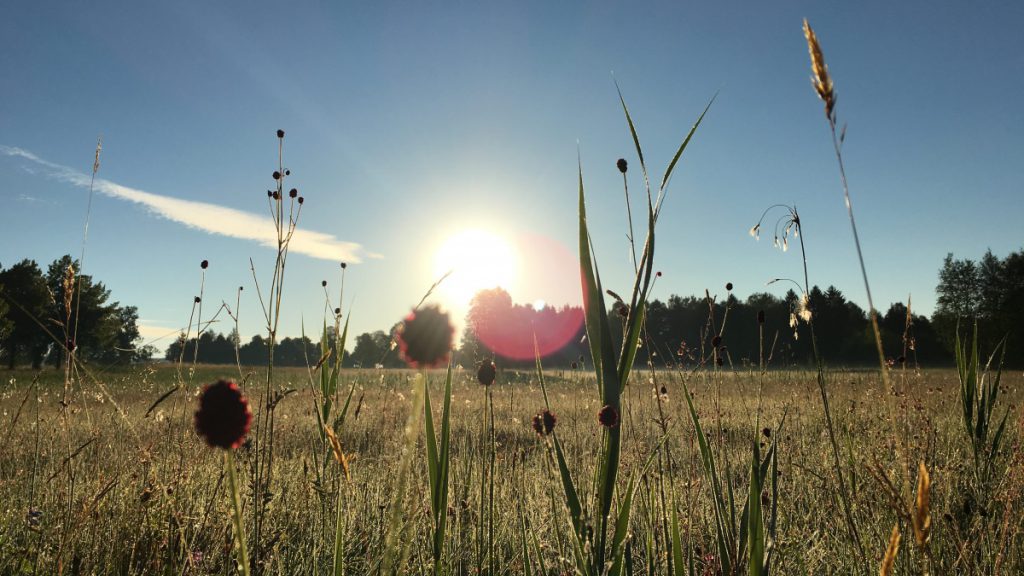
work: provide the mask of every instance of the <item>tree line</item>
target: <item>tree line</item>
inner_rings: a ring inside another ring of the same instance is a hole
[[[782,298],[769,293],[756,293],[741,301],[728,290],[725,299],[676,295],[649,302],[638,360],[662,367],[690,367],[715,361],[733,367],[767,365],[773,367],[803,366],[813,363],[811,334],[803,312],[814,324],[819,352],[829,365],[872,366],[878,362],[873,333],[867,312],[847,298],[836,286],[813,287],[806,296],[799,290],[789,290]],[[1021,332],[1024,321],[1024,251],[1015,252],[1001,259],[988,252],[978,261],[947,256],[938,275],[936,308],[931,317],[913,313],[904,302],[893,303],[878,317],[884,352],[891,365],[930,366],[952,364],[956,329],[965,332],[976,321],[980,330],[983,350],[991,350],[1005,337],[1007,366],[1024,366]],[[499,288],[478,292],[471,304],[465,333],[455,355],[455,362],[470,368],[481,360],[495,358],[505,367],[532,368],[535,341],[547,367],[569,367],[587,363],[589,352],[580,307],[551,308],[514,303],[507,292]],[[267,341],[260,335],[243,344],[236,333],[225,335],[205,331],[199,338],[180,339],[168,349],[166,359],[218,363],[265,364],[268,359]],[[394,327],[356,335],[345,358],[345,366],[382,367],[404,366],[393,348]],[[319,344],[303,337],[282,339],[275,347],[274,362],[278,365],[304,366],[319,359]],[[623,305],[610,294],[608,315],[613,331],[623,323]]]
[[[129,363],[148,360],[154,351],[151,347],[139,347],[138,308],[110,300],[110,290],[102,283],[85,274],[79,274],[80,264],[68,254],[52,262],[44,272],[34,260],[26,259],[7,268],[0,267],[0,360],[10,369],[25,364],[37,369],[46,364],[61,366],[67,349],[74,350],[77,358],[85,362],[114,363]]]

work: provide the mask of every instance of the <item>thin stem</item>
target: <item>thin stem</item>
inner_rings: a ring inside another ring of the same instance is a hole
[[[241,574],[244,576],[249,576],[250,570],[242,513],[241,503],[236,474],[235,463],[232,452],[228,449],[225,453],[225,465],[228,471],[229,490],[232,506],[232,517],[234,526],[237,549],[237,560]]]

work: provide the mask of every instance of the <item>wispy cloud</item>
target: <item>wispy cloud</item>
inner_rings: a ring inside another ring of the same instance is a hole
[[[118,184],[98,177],[95,181],[95,190],[107,196],[124,200],[144,206],[150,213],[208,233],[254,241],[266,247],[277,248],[277,236],[272,219],[266,216],[209,203],[182,199],[156,194]],[[295,231],[291,241],[290,251],[321,259],[357,263],[365,257],[379,257],[378,255],[366,252],[360,244],[341,240],[330,234],[300,228]],[[24,149],[0,145],[0,153],[8,156],[21,158],[31,162],[42,168],[47,175],[78,187],[88,188],[90,181],[89,175],[44,159]]]

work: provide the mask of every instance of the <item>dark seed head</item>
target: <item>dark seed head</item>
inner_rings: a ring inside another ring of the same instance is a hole
[[[67,339],[66,342],[66,348],[68,352],[73,352],[76,348],[76,344],[74,339]]]
[[[618,426],[620,421],[618,409],[610,405],[604,405],[598,413],[598,422],[603,426],[607,428],[612,428]]]
[[[757,321],[760,325],[765,323],[765,314],[764,310],[759,310],[757,314]]]
[[[199,401],[199,409],[195,412],[194,419],[195,428],[199,435],[203,437],[210,446],[226,449],[238,448],[243,443],[251,422],[251,412],[247,401],[236,384],[226,380],[220,380],[205,387]]]
[[[761,432],[766,438],[770,438],[772,433],[772,429],[768,427],[764,427]]]
[[[322,280],[322,287],[326,287],[327,286],[327,282],[326,280]]]
[[[285,175],[288,176],[291,174],[290,169],[286,169],[285,171]]]
[[[660,394],[663,395],[667,395],[668,391],[666,387],[663,384],[660,389]]]
[[[283,138],[285,134],[283,130],[279,129],[276,133],[278,138]]]
[[[574,362],[571,362],[570,366],[572,370],[577,370],[578,368],[578,364],[576,361],[572,361]]]
[[[485,386],[489,386],[495,381],[496,375],[496,367],[493,361],[485,360],[478,366],[477,376],[479,383]]]
[[[274,171],[272,175],[272,178],[275,180],[279,180],[281,177],[281,173],[278,171]]]
[[[721,345],[722,339],[720,335],[717,335],[712,338],[712,347],[717,348]]]
[[[532,427],[538,435],[544,436],[546,435],[550,435],[557,423],[557,419],[556,415],[548,410],[545,410],[535,415],[532,419]]]
[[[628,162],[623,158],[617,159],[616,165],[619,171],[624,174],[627,172],[628,166]]]
[[[662,272],[661,271],[657,271],[655,276],[660,278],[662,276]]]
[[[435,305],[430,305],[411,312],[398,329],[397,338],[402,358],[413,368],[432,368],[443,364],[448,360],[454,337],[454,331],[449,315]]]
[[[304,203],[304,197],[302,197],[300,196],[297,200],[297,201],[300,205]]]
[[[207,269],[209,264],[208,260],[203,260],[201,263],[201,269]]]
[[[335,308],[334,312],[335,314],[340,316],[341,312],[341,308],[339,307],[337,308]]]
[[[731,282],[727,282],[726,286],[725,286],[727,291],[732,291],[733,287],[733,285]]]
[[[343,262],[339,264],[342,270],[343,268],[343,270],[347,268],[347,263]]]
[[[276,200],[280,198],[279,192],[275,191],[272,194],[273,199]]]
[[[201,297],[197,296],[195,296],[194,299],[194,303],[200,303],[201,301]]]
[[[269,198],[273,197],[274,192],[271,190],[267,190],[267,197]]]
[[[724,360],[722,357],[718,357],[716,360],[716,365],[720,367],[722,367],[724,364]]]
[[[298,195],[298,191],[296,188],[292,188],[289,192],[289,197],[292,198],[296,198]]]

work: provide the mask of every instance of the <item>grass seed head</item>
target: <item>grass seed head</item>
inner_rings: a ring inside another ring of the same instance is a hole
[[[617,159],[616,165],[619,171],[624,174],[627,172],[628,166],[628,162],[623,158]]]
[[[812,68],[812,75],[811,79],[814,90],[825,104],[825,112],[830,121],[834,119],[833,115],[835,102],[834,86],[818,40],[813,30],[805,18],[803,24],[804,35],[807,41]]]

